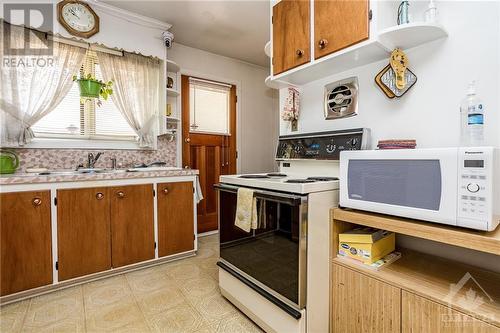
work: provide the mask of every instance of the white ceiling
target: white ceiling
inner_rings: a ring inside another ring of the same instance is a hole
[[[108,4],[169,23],[173,25],[171,30],[175,35],[174,43],[178,42],[182,44],[221,55],[238,59],[269,68],[269,59],[264,52],[264,47],[269,38],[269,0],[263,0],[244,1],[238,0],[212,1],[194,1],[190,0],[184,1],[159,0],[155,1],[105,0]]]

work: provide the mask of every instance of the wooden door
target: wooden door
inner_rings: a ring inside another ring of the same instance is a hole
[[[369,0],[314,0],[314,32],[315,58],[317,59],[367,39],[369,38]]]
[[[61,281],[111,269],[111,246],[110,223],[110,196],[108,187],[96,188],[72,189],[57,190],[58,249],[59,279]]]
[[[182,158],[184,168],[199,169],[199,178],[202,191],[204,198],[198,205],[197,214],[197,232],[201,233],[209,231],[217,230],[218,226],[217,209],[217,195],[213,185],[219,182],[220,175],[236,173],[236,104],[237,100],[236,93],[236,88],[233,84],[230,89],[230,110],[229,121],[230,135],[222,135],[195,133],[190,130],[190,88],[189,77],[182,75],[182,129],[183,143]]]
[[[310,0],[282,0],[273,7],[273,74],[275,75],[309,62],[311,58],[310,43]]]
[[[163,183],[157,185],[158,193],[157,199],[158,221],[158,253],[160,257],[192,250],[194,249],[194,217],[193,182],[175,182],[173,183]]]
[[[52,280],[51,221],[51,204],[50,191],[35,191],[31,192],[0,193],[0,226],[1,242],[0,287],[2,296],[29,289],[51,284]]]
[[[403,290],[402,295],[402,333],[500,333],[500,328],[496,327],[444,306],[409,292]]]
[[[154,193],[152,184],[137,185],[114,187],[110,189],[111,203],[111,244],[112,248],[111,255],[113,268],[119,267],[147,260],[154,259],[155,255],[154,232]]]
[[[370,332],[377,333],[390,332],[400,332],[401,300],[401,290],[388,284],[382,282],[336,264],[332,264],[332,332]]]

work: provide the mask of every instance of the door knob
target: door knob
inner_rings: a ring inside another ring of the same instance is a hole
[[[43,201],[39,198],[37,197],[33,199],[32,202],[33,206],[40,206],[42,202]]]
[[[302,57],[304,55],[304,51],[302,49],[298,49],[296,50],[296,54],[298,57]]]
[[[168,188],[164,188],[166,189],[163,189],[163,193],[166,194],[170,193],[169,192]]]
[[[96,199],[98,200],[102,200],[104,197],[103,193],[99,192],[96,194]]]
[[[328,44],[328,40],[324,39],[320,39],[322,40],[319,40],[318,44],[320,49],[324,49]]]
[[[125,196],[124,192],[122,191],[120,191],[115,194],[120,198],[124,198]]]

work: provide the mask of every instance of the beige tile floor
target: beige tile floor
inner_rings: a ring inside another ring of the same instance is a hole
[[[212,333],[262,332],[259,328],[221,295],[218,287],[216,262],[218,255],[218,235],[199,238],[199,254],[193,258],[184,259],[70,288],[1,307],[0,312],[0,332],[186,332]]]

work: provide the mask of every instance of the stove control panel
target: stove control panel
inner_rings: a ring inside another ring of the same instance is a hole
[[[359,150],[366,149],[369,133],[369,129],[355,129],[353,130],[347,130],[306,134],[302,135],[293,135],[280,137],[276,156],[276,160],[297,159],[333,160],[339,160],[340,151],[347,150]]]

